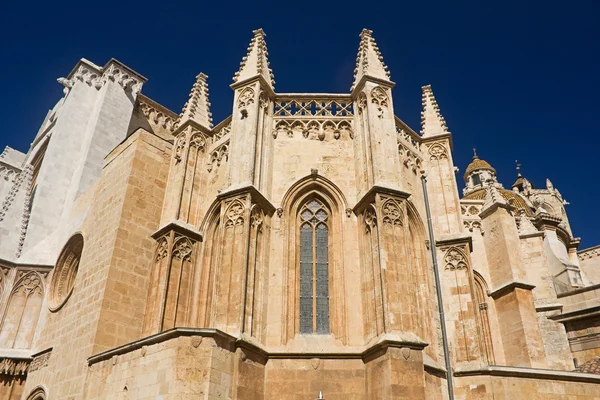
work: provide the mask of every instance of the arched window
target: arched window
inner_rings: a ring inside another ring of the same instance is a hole
[[[320,334],[329,334],[329,271],[328,262],[329,230],[328,223],[329,213],[326,207],[318,200],[312,197],[300,210],[299,218],[300,234],[299,232],[300,258],[300,333],[305,334],[315,333]]]
[[[476,186],[481,184],[481,179],[479,175],[480,174],[474,174],[473,177],[473,185],[475,185]]]

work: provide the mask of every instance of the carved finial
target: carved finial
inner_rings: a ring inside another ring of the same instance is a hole
[[[520,209],[516,218],[517,225],[519,234],[523,235],[524,234],[529,234],[538,232],[537,228],[533,224],[529,217],[528,217],[523,209]]]
[[[516,170],[519,178],[520,177],[522,176],[520,171],[521,169],[521,164],[517,161],[519,160],[515,160],[516,166]]]
[[[495,205],[499,205],[508,206],[509,204],[499,191],[492,179],[489,179],[486,183],[487,185],[485,189],[486,191],[484,204],[480,213],[490,208]]]
[[[317,175],[318,173],[318,169],[313,168],[312,170],[311,168],[311,175]]]
[[[549,190],[554,190],[554,187],[551,181],[547,178],[546,181],[546,188]]]
[[[213,127],[212,120],[212,114],[210,111],[210,103],[208,99],[208,86],[206,81],[208,76],[203,73],[196,76],[196,81],[192,87],[188,100],[185,104],[178,123],[180,125],[189,120],[197,123],[209,129]]]
[[[247,50],[247,55],[242,60],[239,71],[235,74],[233,79],[234,83],[240,82],[256,76],[262,76],[267,84],[269,84],[272,89],[275,85],[274,76],[269,66],[268,55],[265,39],[266,35],[262,29],[253,30],[254,37],[253,37]]]
[[[318,395],[318,398],[315,400],[325,400],[321,391],[320,391]]]
[[[431,85],[422,86],[422,101],[421,124],[421,135],[424,137],[430,137],[449,133],[446,122],[441,113],[439,107],[432,90]]]
[[[372,35],[372,31],[367,29],[363,29],[360,35],[361,40],[360,41],[358,53],[356,61],[356,67],[354,71],[354,80],[351,89],[352,91],[364,76],[368,76],[388,81],[390,80],[390,74],[387,67],[383,61],[383,58],[379,49]]]
[[[474,146],[473,149],[473,160],[478,159],[478,156],[476,152],[476,148]]]

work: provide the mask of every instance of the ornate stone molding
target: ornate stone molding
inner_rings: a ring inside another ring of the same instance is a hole
[[[0,361],[0,374],[8,375],[13,376],[26,376],[27,374],[30,363],[30,359],[8,358],[2,358]]]
[[[13,184],[2,204],[0,211],[0,224],[3,220],[12,204],[18,192],[23,186],[23,182],[27,175],[25,171],[21,171],[15,179]]]
[[[30,373],[44,368],[48,366],[48,363],[52,353],[52,347],[44,351],[33,355],[33,358],[29,366],[28,372]]]
[[[279,137],[289,137],[300,136],[306,139],[324,141],[338,140],[343,138],[354,139],[354,134],[351,120],[314,120],[308,119],[306,120],[279,120],[274,122],[274,128],[272,135],[275,139]]]
[[[148,101],[144,99],[138,99],[138,107],[141,112],[150,122],[155,124],[171,132],[175,131],[176,118]]]
[[[430,161],[446,160],[449,158],[448,151],[443,143],[439,142],[435,142],[431,143],[426,144],[428,156]]]
[[[458,247],[452,247],[446,251],[443,259],[444,263],[444,269],[449,271],[468,269],[469,262],[465,253],[463,249]]]
[[[211,172],[215,167],[219,167],[223,161],[227,162],[229,154],[229,140],[214,148],[211,152],[209,161],[207,167],[208,172]]]
[[[21,255],[27,231],[31,210],[31,198],[32,192],[31,183],[33,172],[33,168],[31,165],[27,165],[23,172],[25,174],[24,178],[24,188],[26,189],[26,193],[23,206],[23,212],[21,222],[20,232],[19,236],[19,240],[15,254],[18,259]]]

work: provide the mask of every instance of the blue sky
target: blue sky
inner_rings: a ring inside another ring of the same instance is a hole
[[[209,75],[210,96],[215,123],[226,117],[231,110],[232,90],[228,87],[256,27],[264,28],[278,92],[349,92],[361,28],[371,28],[395,83],[394,102],[396,114],[418,131],[421,86],[431,84],[443,114],[453,135],[455,163],[460,167],[459,179],[471,158],[473,147],[497,169],[499,179],[509,188],[516,176],[514,160],[519,159],[523,173],[537,187],[543,187],[547,176],[571,204],[566,208],[576,237],[581,236],[583,249],[600,243],[600,215],[597,204],[600,195],[598,153],[600,132],[596,96],[600,88],[599,66],[600,54],[600,6],[591,1],[414,2],[230,2],[147,2],[141,3],[115,2],[18,2],[4,3],[0,12],[0,75],[2,79],[0,133],[0,147],[6,145],[26,151],[46,113],[63,94],[56,78],[67,75],[81,56],[102,65],[113,56],[149,79],[142,92],[178,113],[185,102],[195,76],[201,71]]]

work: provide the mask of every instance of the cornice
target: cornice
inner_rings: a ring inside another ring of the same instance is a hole
[[[241,194],[250,193],[252,200],[258,204],[263,208],[267,215],[272,216],[276,209],[270,201],[256,188],[252,185],[245,185],[245,186],[234,188],[230,188],[218,194],[216,198],[221,199],[232,197]]]
[[[507,294],[517,288],[527,290],[533,290],[535,287],[535,285],[520,281],[513,281],[504,284],[498,287],[491,291],[487,294],[495,300]]]
[[[197,230],[194,226],[183,222],[179,220],[175,220],[168,223],[159,229],[151,235],[152,238],[157,239],[169,232],[173,231],[177,232],[197,241],[202,241],[202,236],[201,232]]]
[[[358,82],[354,87],[351,92],[351,96],[353,100],[355,99],[362,90],[366,83],[368,81],[376,83],[381,86],[391,89],[395,86],[395,82],[375,77],[368,75],[363,75]]]
[[[468,245],[470,252],[473,252],[472,236],[468,234],[464,233],[458,233],[456,234],[452,234],[444,235],[440,238],[436,240],[436,247],[441,248],[439,247],[462,245]]]
[[[453,151],[453,146],[452,137],[451,133],[443,133],[445,134],[441,134],[432,136],[424,137],[420,136],[420,139],[421,143],[426,144],[426,143],[438,141],[443,140],[448,140],[450,150]]]
[[[385,194],[401,198],[401,199],[406,200],[412,195],[397,188],[380,185],[373,185],[361,198],[356,204],[353,208],[353,210],[356,215],[370,203],[375,197],[377,193],[381,194]]]
[[[276,95],[273,89],[267,82],[262,75],[256,75],[251,77],[234,83],[229,86],[234,90],[236,90],[239,88],[253,83],[258,81],[262,90],[264,90],[269,98],[273,99]]]

